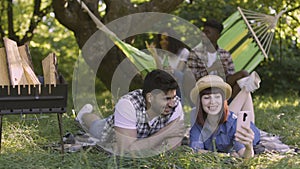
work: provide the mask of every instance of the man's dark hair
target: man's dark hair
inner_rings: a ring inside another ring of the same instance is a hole
[[[178,88],[178,84],[172,75],[162,70],[158,69],[156,69],[147,74],[144,80],[143,88],[143,95],[146,99],[146,94],[156,89],[157,89],[161,90],[166,93],[171,90],[177,90]]]
[[[216,29],[220,32],[218,33],[221,33],[224,27],[223,28],[223,24],[214,19],[208,19],[206,22],[205,21],[203,26],[208,26]]]

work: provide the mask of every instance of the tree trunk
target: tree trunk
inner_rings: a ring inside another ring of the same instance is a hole
[[[101,18],[98,11],[98,6],[99,0],[84,0],[85,3],[94,14],[105,24],[118,18],[131,14],[141,12],[162,12],[167,13],[173,11],[184,0],[152,0],[136,6],[129,1],[131,0],[102,0],[106,5],[106,14]],[[70,1],[56,0],[52,0],[52,4],[55,14],[55,16],[58,21],[69,29],[73,31],[80,49],[84,46],[85,42],[98,30],[96,26],[87,13],[82,10],[76,0]],[[111,85],[111,81],[113,73],[116,68],[121,62],[125,57],[121,51],[114,47],[108,53],[102,61],[100,66],[96,74],[110,91]],[[139,88],[141,84],[141,78],[137,76],[133,81],[131,85],[131,89],[135,88]],[[93,64],[93,60],[85,59],[88,64]]]

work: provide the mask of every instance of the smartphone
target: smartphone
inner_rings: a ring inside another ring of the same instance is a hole
[[[249,117],[250,111],[241,111],[238,113],[237,120],[237,130],[242,131],[244,130],[240,128],[243,128],[241,127],[242,125],[246,127],[246,128],[250,128],[250,115]]]

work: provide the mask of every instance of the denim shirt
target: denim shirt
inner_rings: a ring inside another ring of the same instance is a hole
[[[190,131],[190,141],[189,146],[196,151],[201,150],[207,150],[221,152],[226,153],[230,153],[233,149],[237,152],[243,148],[245,147],[242,143],[235,141],[235,137],[236,129],[237,117],[232,113],[234,112],[230,112],[227,121],[219,126],[216,132],[203,142],[200,138],[201,137],[200,135],[202,130],[202,126],[197,123],[196,122],[192,123],[192,127]],[[251,123],[250,127],[254,133],[254,136],[253,145],[257,145],[259,143],[260,137],[260,133],[258,128],[251,122]],[[191,114],[195,114],[195,108],[193,113]],[[215,146],[216,150],[213,150]],[[215,145],[212,143],[215,142]],[[190,119],[194,119],[196,118],[192,118]]]

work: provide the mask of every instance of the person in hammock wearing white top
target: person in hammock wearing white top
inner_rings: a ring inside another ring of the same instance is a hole
[[[159,69],[163,69],[165,65],[163,65],[164,57],[163,55],[168,56],[168,61],[171,68],[171,69],[176,70],[183,71],[185,67],[189,54],[189,50],[187,46],[182,42],[181,43],[180,39],[174,30],[169,28],[170,29],[164,29],[160,32],[162,33],[157,34],[157,38],[156,38],[154,43],[148,44],[146,41],[146,45],[148,49],[156,60],[157,66]]]
[[[191,50],[188,59],[187,64],[189,68],[194,75],[196,81],[203,77],[207,75],[218,75],[224,79],[232,88],[232,96],[228,101],[229,105],[229,109],[234,112],[237,112],[241,110],[248,110],[253,112],[251,121],[255,122],[254,121],[254,111],[253,107],[252,98],[250,92],[252,92],[259,88],[260,79],[257,73],[253,72],[250,76],[247,71],[243,70],[236,72],[235,73],[235,69],[231,54],[227,51],[219,47],[217,43],[223,29],[223,25],[214,19],[210,19],[205,22],[203,29],[202,43],[201,43]]]
[[[150,43],[149,45],[146,41],[146,46],[147,48],[151,53],[155,60],[158,69],[162,69],[165,70],[173,75],[179,84],[180,90],[177,91],[177,95],[181,98],[182,92],[182,91],[183,72],[186,66],[187,59],[189,55],[189,50],[187,46],[181,41],[177,34],[174,30],[170,28],[166,28],[166,29],[161,30],[159,34],[158,33],[155,42]]]

